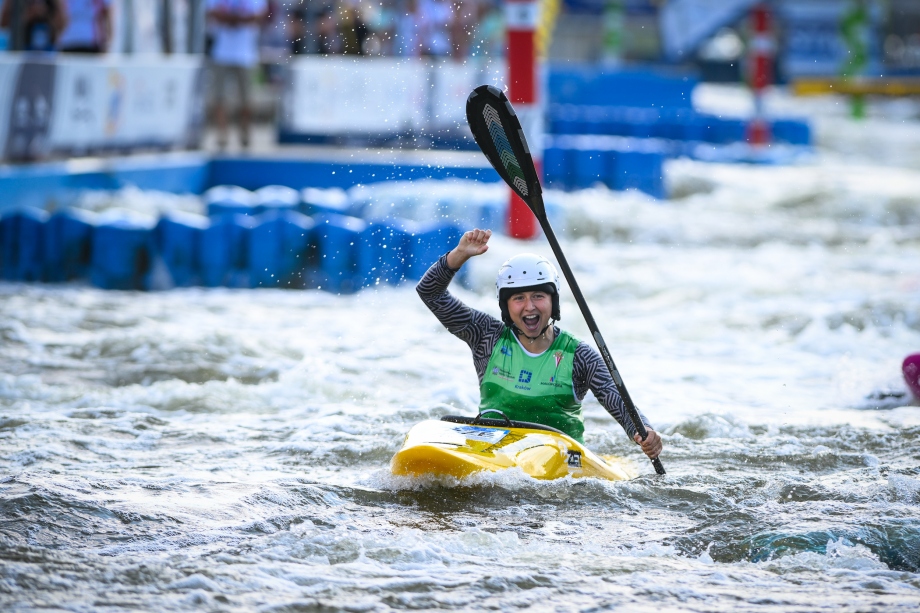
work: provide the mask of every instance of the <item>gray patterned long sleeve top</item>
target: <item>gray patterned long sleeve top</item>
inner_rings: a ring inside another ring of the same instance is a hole
[[[447,265],[446,253],[428,270],[416,287],[418,293],[425,304],[448,330],[470,346],[477,375],[481,383],[494,348],[504,330],[505,324],[492,316],[468,306],[450,293],[447,289],[456,272]],[[636,430],[629,418],[622,400],[599,353],[583,341],[577,346],[573,363],[573,383],[575,396],[581,403],[589,388],[607,412],[624,428],[631,440]],[[648,428],[652,427],[640,412],[641,419]]]

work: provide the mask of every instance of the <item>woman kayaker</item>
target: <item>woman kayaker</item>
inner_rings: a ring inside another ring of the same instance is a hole
[[[433,264],[416,287],[420,297],[447,329],[470,346],[480,385],[480,410],[497,409],[513,420],[533,422],[555,427],[583,444],[584,425],[581,402],[589,389],[610,414],[642,448],[649,458],[657,458],[662,449],[661,439],[640,413],[648,432],[646,440],[641,442],[599,352],[554,324],[559,320],[559,277],[554,266],[545,258],[532,254],[522,254],[508,260],[499,270],[496,285],[502,321],[468,306],[448,292],[447,288],[456,273],[466,261],[487,251],[492,231],[475,229],[464,233],[456,247]]]

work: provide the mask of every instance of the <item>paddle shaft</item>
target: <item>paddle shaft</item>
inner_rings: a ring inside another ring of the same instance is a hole
[[[578,285],[574,275],[566,260],[561,247],[546,216],[541,194],[537,191],[532,198],[537,201],[531,206],[558,262],[599,350],[633,425],[643,441],[647,438],[648,433],[617,369],[611,355]],[[665,474],[665,470],[659,458],[655,458],[651,461],[657,474]]]

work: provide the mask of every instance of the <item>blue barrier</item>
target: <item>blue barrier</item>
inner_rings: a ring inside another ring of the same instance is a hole
[[[659,199],[665,198],[662,166],[664,156],[659,153],[642,151],[615,151],[612,167],[613,174],[611,188],[616,190],[637,189]]]
[[[503,231],[507,223],[507,215],[508,207],[507,203],[489,201],[479,204],[476,213],[476,218],[473,224],[476,227],[483,229],[491,229],[497,232]]]
[[[609,173],[608,169],[611,155],[609,149],[604,150],[600,144],[591,139],[580,147],[572,150],[572,182],[576,188],[586,188],[591,187],[600,182],[604,182]]]
[[[198,256],[202,284],[209,287],[221,286],[238,287],[248,287],[250,283],[248,264],[248,235],[255,223],[254,218],[248,215],[230,214],[211,217],[210,226],[203,230],[200,241]]]
[[[210,225],[208,218],[197,215],[170,212],[162,216],[156,227],[156,243],[161,257],[170,276],[170,285],[184,287],[200,284],[201,280],[199,254],[203,234]]]
[[[550,187],[561,188],[587,188],[601,182],[612,190],[638,189],[656,198],[664,198],[663,163],[669,152],[662,142],[649,139],[634,139],[604,136],[568,136],[550,138],[545,152],[550,154],[544,158],[545,184]]]
[[[660,73],[644,70],[618,70],[609,72],[599,71],[596,65],[567,66],[554,65],[550,67],[547,88],[551,104],[560,103],[642,107],[679,107],[690,108],[692,104],[692,92],[699,80],[689,75]]]
[[[97,222],[97,216],[90,212],[79,209],[66,209],[53,214],[45,226],[44,253],[44,280],[51,282],[62,282],[86,277],[89,272],[93,230]]]
[[[449,251],[458,244],[463,232],[460,228],[453,224],[441,222],[432,222],[424,224],[417,224],[409,229],[409,256],[405,274],[408,279],[419,280],[431,265],[442,255]]]
[[[230,185],[218,185],[207,190],[202,196],[207,208],[208,215],[238,214],[251,215],[258,213],[259,211],[254,193],[242,187]]]
[[[315,219],[294,211],[282,213],[283,221],[283,236],[281,260],[282,282],[291,287],[305,287],[308,281],[307,268],[316,266],[316,243],[314,230],[315,224]]]
[[[410,256],[412,224],[399,220],[388,220],[369,223],[361,234],[356,257],[356,276],[364,287],[383,283],[398,284],[406,278],[407,264]]]
[[[795,145],[810,145],[812,141],[811,129],[807,121],[786,119],[784,120],[774,120],[772,123],[772,133],[774,139],[781,142],[786,142]]]
[[[746,141],[748,119],[723,117],[697,112],[688,108],[639,108],[635,107],[560,104],[549,107],[548,122],[550,133],[557,135],[604,135],[643,138],[659,138],[672,140],[706,142],[718,144],[728,144]],[[774,141],[806,146],[811,144],[811,131],[807,121],[792,119],[777,119],[772,121]]]
[[[30,207],[23,207],[0,218],[0,262],[2,262],[2,278],[14,281],[41,281],[43,276],[43,243],[49,214],[43,210]]]
[[[257,189],[254,193],[254,200],[259,213],[275,210],[295,210],[300,206],[301,198],[297,190],[283,185],[270,185]]]
[[[122,217],[122,219],[102,222],[93,228],[90,273],[90,281],[94,286],[104,289],[134,290],[151,289],[151,274],[156,253],[154,233],[154,224]]]
[[[728,144],[736,142],[742,142],[746,140],[748,121],[735,118],[727,118],[707,116],[707,128],[705,141],[716,144]]]
[[[569,180],[570,174],[569,170],[571,154],[572,149],[553,144],[546,147],[543,152],[543,159],[544,185],[549,188],[561,189],[565,189],[573,187]]]
[[[248,234],[248,243],[250,282],[253,287],[304,287],[306,283],[305,272],[312,259],[310,251],[313,244],[314,219],[295,211],[284,210],[266,212],[255,218],[255,224]]]
[[[325,214],[316,216],[314,230],[317,247],[318,267],[312,284],[320,288],[340,293],[349,293],[359,290],[362,281],[357,274],[357,258],[362,234],[368,223],[358,218],[335,214]]]
[[[350,204],[347,193],[342,188],[329,188],[325,189],[315,188],[304,188],[301,192],[301,208],[304,213],[312,216],[320,214],[347,214]]]

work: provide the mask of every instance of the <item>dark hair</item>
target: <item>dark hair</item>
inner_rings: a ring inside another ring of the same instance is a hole
[[[541,291],[551,295],[552,303],[551,318],[557,322],[561,319],[560,315],[559,296],[553,283],[546,283],[524,287],[507,287],[499,289],[499,300],[502,320],[505,325],[509,327],[513,325],[508,308],[508,301],[513,295],[530,291]]]

